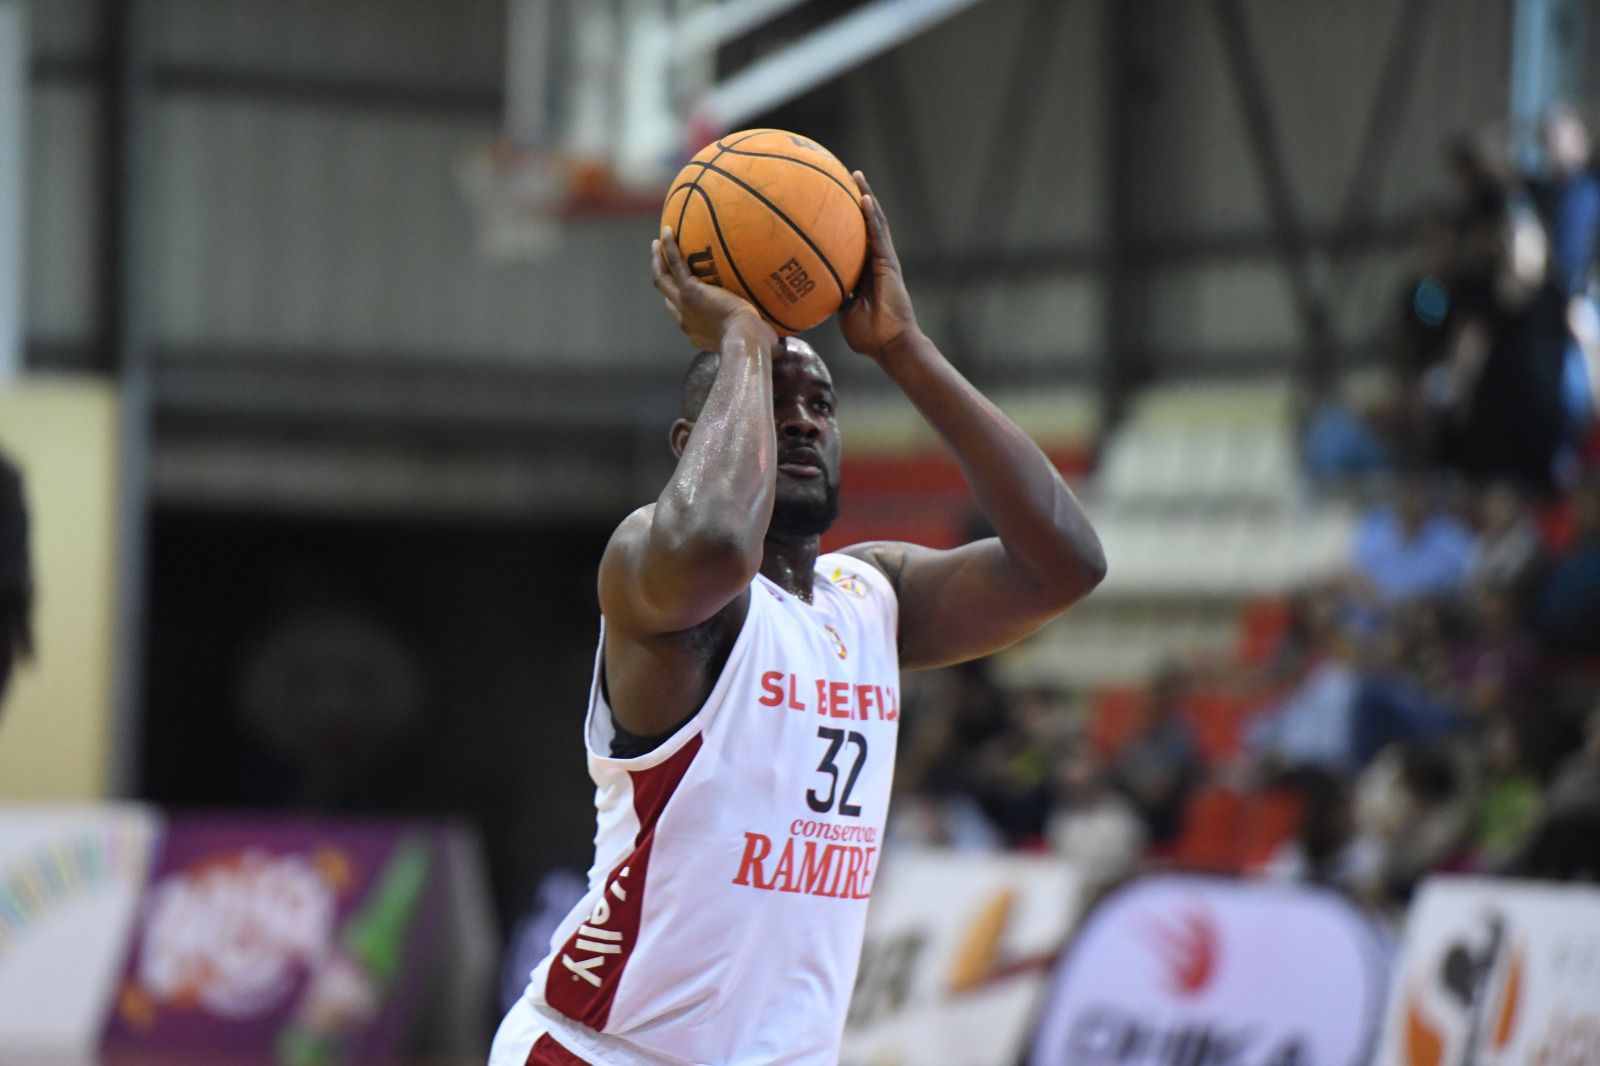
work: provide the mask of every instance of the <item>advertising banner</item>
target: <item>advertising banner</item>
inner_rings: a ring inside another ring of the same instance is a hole
[[[1426,883],[1410,910],[1377,1062],[1382,1066],[1587,1066],[1600,1062],[1600,888],[1529,883],[1482,878],[1434,878]]]
[[[1092,913],[1061,963],[1030,1059],[1033,1066],[1365,1066],[1375,1038],[1385,995],[1387,956],[1380,933],[1360,912],[1336,894],[1311,888],[1178,875],[1146,878],[1112,895]]]
[[[965,1066],[1011,1066],[1019,1060],[1054,961],[1085,901],[1085,879],[1067,863],[1047,857],[964,853],[912,848],[890,851],[875,878],[864,951],[845,1035],[841,1063],[848,1066],[937,1063]]]
[[[244,1052],[284,1066],[382,1061],[408,1038],[418,980],[426,976],[442,881],[437,833],[414,825],[348,822],[255,821],[220,818],[173,818],[139,916],[138,929],[106,1035],[105,1050],[151,1061],[221,1061]]]
[[[74,1053],[93,1051],[124,962],[157,831],[157,818],[146,809],[131,805],[81,807],[16,804],[0,806],[0,1061],[41,1062]]]

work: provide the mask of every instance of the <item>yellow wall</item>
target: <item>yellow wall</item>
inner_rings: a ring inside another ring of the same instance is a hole
[[[21,467],[31,516],[31,544],[37,597],[35,614],[36,660],[20,666],[0,713],[0,798],[91,799],[107,795],[109,763],[117,402],[111,385],[89,378],[29,378],[0,386],[0,449]]]

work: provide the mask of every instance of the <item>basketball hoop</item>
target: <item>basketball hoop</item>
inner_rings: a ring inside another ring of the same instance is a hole
[[[602,218],[659,213],[666,180],[646,186],[627,185],[619,180],[610,164],[601,160],[576,158],[557,151],[524,148],[503,138],[476,149],[459,162],[457,179],[477,218],[477,242],[484,256],[502,261],[545,257],[560,249],[569,222]]]
[[[544,256],[559,247],[562,237],[561,214],[574,188],[595,180],[593,172],[604,164],[586,165],[553,152],[526,149],[502,138],[479,148],[462,159],[457,172],[458,181],[477,218],[477,239],[480,250],[488,257],[501,260]]]

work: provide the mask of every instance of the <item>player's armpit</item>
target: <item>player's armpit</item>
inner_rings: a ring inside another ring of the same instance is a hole
[[[1052,581],[1041,581],[1012,559],[997,538],[989,538],[949,550],[938,550],[900,542],[872,542],[845,549],[845,553],[870,563],[886,575],[895,588],[899,599],[899,650],[902,669],[923,669],[954,664],[994,653],[1026,637],[1088,594],[1099,580],[1093,573],[1053,575]]]

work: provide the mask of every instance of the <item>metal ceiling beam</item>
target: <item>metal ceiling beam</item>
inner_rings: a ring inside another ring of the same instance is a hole
[[[1004,82],[997,113],[989,127],[990,135],[980,157],[988,163],[982,167],[959,246],[969,248],[986,238],[1003,241],[1010,231],[1021,199],[1018,193],[1026,174],[1025,167],[1002,165],[1003,160],[1015,161],[1016,154],[1032,134],[1049,133],[1040,120],[1048,98],[1043,90],[1051,69],[1051,54],[1061,37],[1069,0],[1025,0],[1013,47],[1005,63]],[[967,363],[996,340],[987,338],[978,348],[972,345],[971,311],[973,300],[971,291],[957,290],[948,300],[948,321],[953,337],[961,338],[968,348]]]
[[[1373,223],[1383,180],[1391,164],[1420,64],[1414,60],[1421,47],[1434,0],[1403,0],[1368,113],[1356,159],[1336,220],[1336,232],[1355,231]],[[1330,303],[1343,301],[1350,289],[1356,266],[1346,257],[1335,261],[1325,292]]]
[[[1329,310],[1312,277],[1305,228],[1296,208],[1263,74],[1240,0],[1212,0],[1211,8],[1222,39],[1226,67],[1234,87],[1261,189],[1265,198],[1281,265],[1289,285],[1307,348],[1301,379],[1309,394],[1318,394],[1330,386],[1337,371]]]
[[[111,782],[116,795],[134,795],[138,791],[143,733],[144,662],[150,508],[153,370],[150,358],[152,257],[150,193],[154,158],[150,71],[153,64],[156,11],[154,0],[104,0],[110,77],[105,84],[105,244],[106,269],[101,328],[119,386],[117,540]]]
[[[743,121],[768,111],[816,87],[901,44],[983,0],[876,0],[837,18],[790,45],[768,55],[714,86],[694,107],[691,122],[720,130],[734,129]]]
[[[881,141],[900,148],[886,152],[886,167],[894,213],[890,220],[901,235],[895,243],[903,258],[907,249],[929,248],[931,257],[944,263],[959,264],[961,256],[940,216],[927,176],[936,169],[924,164],[922,140],[917,131],[908,80],[898,56],[890,55],[867,69],[867,77],[871,86],[869,111],[877,123]],[[973,346],[964,332],[964,324],[948,303],[932,310],[943,315],[938,320],[929,314],[929,325],[940,338],[940,345],[956,367],[968,370]],[[956,281],[969,276],[956,265]],[[881,182],[875,187],[881,198],[887,189]]]
[[[1139,0],[1108,4],[1103,12],[1105,43],[1101,53],[1107,66],[1101,78],[1105,88],[1105,187],[1107,200],[1108,246],[1105,262],[1105,334],[1098,375],[1102,426],[1114,427],[1150,361],[1144,351],[1144,280],[1148,267],[1142,270],[1135,244],[1140,192],[1135,186],[1144,170],[1140,164],[1139,124],[1135,112],[1142,73],[1138,64],[1138,21],[1146,6]]]

